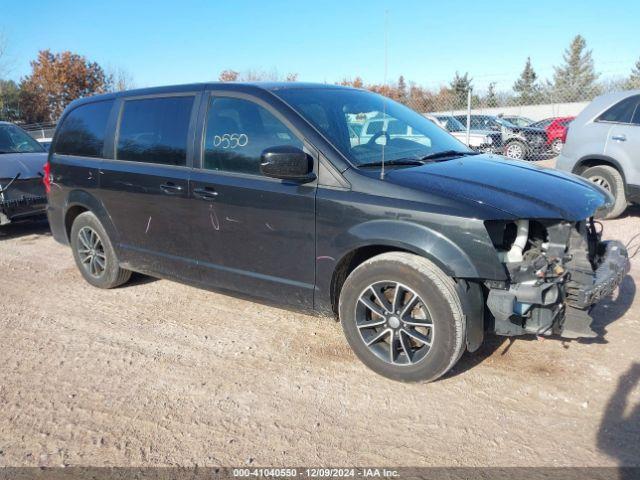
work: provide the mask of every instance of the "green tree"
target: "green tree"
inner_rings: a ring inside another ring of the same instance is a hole
[[[400,75],[398,79],[397,86],[397,95],[400,102],[406,103],[407,99],[407,86],[403,75]]]
[[[485,96],[482,101],[483,105],[490,108],[498,106],[499,100],[495,89],[496,85],[496,82],[491,82],[488,87],[487,92]]]
[[[517,81],[513,84],[513,89],[516,94],[516,99],[519,104],[530,104],[534,103],[539,99],[540,93],[540,88],[537,82],[537,75],[532,66],[530,57],[527,58],[524,68]]]
[[[453,101],[454,103],[453,108],[462,108],[466,106],[468,93],[473,89],[472,82],[472,78],[470,78],[468,72],[461,76],[456,70],[454,78],[449,85],[449,89],[453,96]]]
[[[552,88],[555,100],[572,102],[592,99],[599,91],[596,81],[599,75],[595,71],[591,50],[587,50],[586,41],[581,35],[577,35],[572,41],[568,49],[566,49],[563,55],[563,65],[554,68],[554,72]]]
[[[631,74],[626,83],[625,87],[629,89],[640,89],[640,59],[638,59],[633,68]]]
[[[20,118],[19,99],[19,95],[20,91],[18,85],[12,80],[0,80],[0,121],[15,121]]]

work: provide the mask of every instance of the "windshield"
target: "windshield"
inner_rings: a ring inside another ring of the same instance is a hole
[[[423,116],[404,106],[380,95],[365,91],[339,88],[298,89],[292,88],[274,92],[288,103],[336,146],[339,151],[355,166],[380,163],[384,151],[384,161],[415,160],[440,152],[448,151],[471,152],[466,146]]]
[[[508,128],[516,128],[518,127],[511,122],[503,118],[495,117],[495,122],[497,122],[499,124]]]
[[[11,124],[0,124],[0,154],[13,153],[23,153],[44,152],[43,147],[23,130],[16,126]]]

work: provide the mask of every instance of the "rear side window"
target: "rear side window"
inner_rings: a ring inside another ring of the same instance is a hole
[[[63,121],[58,130],[54,151],[56,154],[91,157],[102,157],[104,142],[108,119],[113,105],[113,100],[81,105],[69,113]]]
[[[614,122],[619,123],[631,123],[632,118],[640,100],[640,96],[636,95],[625,99],[619,102],[600,115],[598,121]]]
[[[116,159],[179,166],[186,166],[186,159],[187,141],[190,119],[195,96],[174,96],[168,97],[133,100],[125,100],[120,122],[116,155]]]

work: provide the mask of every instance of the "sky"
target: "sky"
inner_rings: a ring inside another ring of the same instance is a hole
[[[367,83],[393,82],[402,74],[406,79],[431,88],[448,83],[456,71],[469,73],[477,91],[496,81],[499,88],[508,89],[522,70],[527,56],[531,56],[533,67],[541,78],[551,77],[554,65],[561,63],[562,53],[576,34],[582,34],[592,50],[596,68],[605,77],[627,75],[640,55],[640,37],[638,27],[640,0],[618,0],[615,4],[599,0],[461,1],[436,1],[326,0],[315,2],[281,0],[239,1],[171,0],[29,1],[0,0],[0,30],[7,44],[6,76],[17,81],[30,72],[30,63],[41,49],[56,51],[71,50],[109,69],[121,69],[127,72],[137,87],[175,84],[215,80],[223,69],[260,70],[284,75],[294,71],[302,81],[333,82],[360,75]],[[385,78],[385,24],[388,24],[387,73]]]

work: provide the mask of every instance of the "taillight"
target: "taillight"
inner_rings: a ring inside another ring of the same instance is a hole
[[[43,179],[43,183],[47,194],[50,193],[51,187],[51,167],[49,162],[47,161],[44,166],[43,169],[44,174]]]

